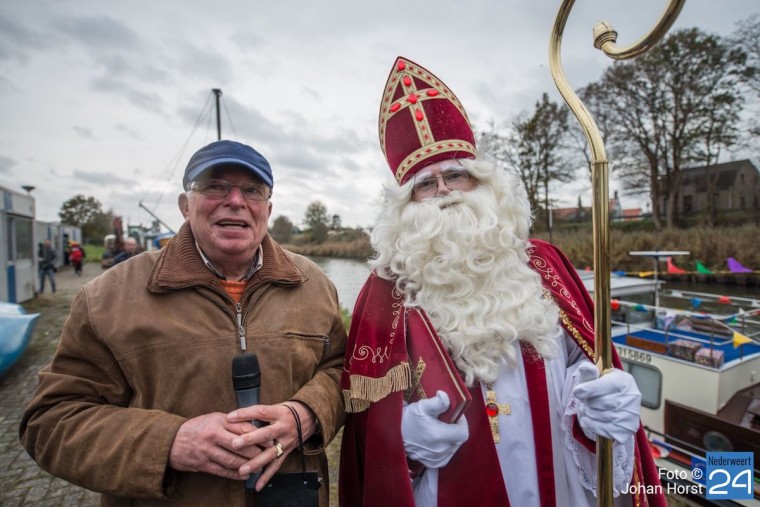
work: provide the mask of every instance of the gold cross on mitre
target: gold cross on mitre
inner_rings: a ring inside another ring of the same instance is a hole
[[[493,388],[493,383],[484,383],[487,390],[486,395],[486,412],[488,416],[493,439],[495,443],[500,442],[500,438],[498,422],[498,415],[511,415],[511,410],[510,405],[507,403],[500,404],[496,402],[496,394]]]

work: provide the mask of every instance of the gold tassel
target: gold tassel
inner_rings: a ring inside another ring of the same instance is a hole
[[[405,390],[409,388],[411,384],[411,371],[408,363],[404,362],[392,368],[381,378],[377,378],[358,375],[350,375],[349,379],[350,383],[350,388],[343,391],[346,412],[360,412],[366,410],[372,402],[378,401],[384,398],[392,392],[396,392]]]

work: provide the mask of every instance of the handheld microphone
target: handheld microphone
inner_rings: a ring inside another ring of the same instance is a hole
[[[261,375],[260,368],[257,356],[251,353],[246,353],[234,357],[232,363],[232,380],[237,402],[238,408],[242,408],[259,404],[260,389],[261,383]],[[245,484],[246,489],[253,490],[260,473],[260,472],[250,474]],[[262,423],[254,419],[252,422],[256,427],[261,427]]]

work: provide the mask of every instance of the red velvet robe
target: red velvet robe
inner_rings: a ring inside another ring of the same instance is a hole
[[[373,275],[365,283],[354,310],[342,380],[342,387],[349,416],[344,430],[341,452],[339,496],[341,506],[414,506],[412,486],[400,429],[404,389],[409,387],[410,376],[405,341],[404,308],[392,282]],[[476,389],[466,415],[470,429],[470,437],[439,475],[439,505],[509,505],[480,390]],[[540,276],[543,284],[560,307],[561,326],[593,362],[593,303],[569,260],[555,246],[533,239],[529,264]],[[659,477],[642,427],[636,434],[636,461],[632,480],[635,506],[667,506],[662,493],[643,494],[642,491],[662,491],[661,487],[640,487],[660,485]],[[541,447],[536,437],[538,480],[548,475],[544,465],[551,462],[544,454],[552,448]],[[557,504],[552,493],[541,494],[542,505],[551,506]],[[575,437],[593,452],[595,445],[576,430]],[[534,407],[534,395],[531,391],[531,409],[535,421],[543,409]],[[614,366],[621,368],[619,357],[614,353]],[[533,371],[526,363],[526,375],[529,381]],[[554,484],[546,484],[550,491]]]

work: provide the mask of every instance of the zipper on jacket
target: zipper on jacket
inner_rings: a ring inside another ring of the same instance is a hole
[[[245,327],[243,326],[242,315],[242,307],[239,302],[235,305],[239,339],[240,343],[241,351],[246,351]]]
[[[317,340],[322,341],[323,351],[323,356],[326,356],[328,354],[330,345],[330,340],[328,335],[321,335],[317,336],[313,335],[307,335],[295,333],[288,333],[287,336],[295,337],[296,338],[306,340]]]
[[[329,336],[323,336],[322,338],[324,343],[323,344],[323,357],[327,356],[329,349]]]

